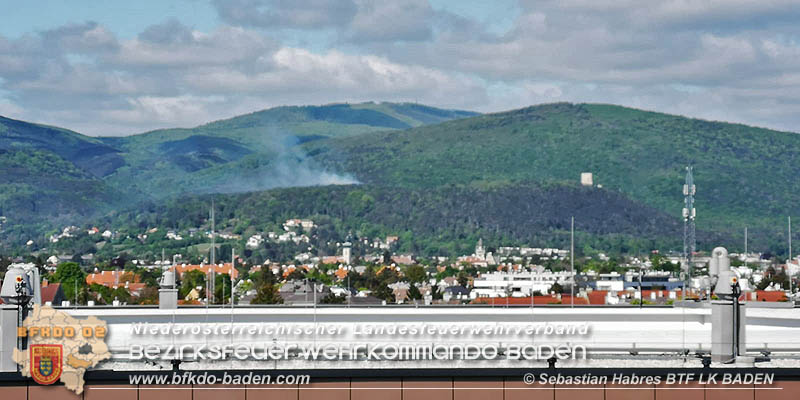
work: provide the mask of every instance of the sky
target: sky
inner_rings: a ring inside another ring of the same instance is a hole
[[[121,136],[161,128],[192,126],[276,106],[371,101],[411,101],[439,107],[493,112],[561,101],[609,103],[712,120],[722,120],[800,133],[800,9],[794,0],[663,0],[655,2],[636,0],[391,0],[141,0],[134,2],[56,1],[23,2],[0,0],[3,17],[0,26],[0,116],[65,127],[92,136]]]

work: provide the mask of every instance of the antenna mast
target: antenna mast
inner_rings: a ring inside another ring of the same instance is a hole
[[[215,204],[212,198],[211,215],[211,260],[211,264],[209,269],[208,278],[208,285],[207,302],[210,303],[214,301],[215,285],[216,260],[215,258],[216,254],[215,253],[216,250],[215,241],[216,234],[215,229]]]
[[[748,229],[746,225],[744,228],[744,266],[747,267],[748,244]]]
[[[692,259],[695,252],[696,245],[695,230],[695,222],[696,212],[694,206],[694,197],[696,192],[696,188],[693,181],[692,166],[688,166],[685,180],[685,184],[683,188],[684,200],[684,207],[682,213],[684,221],[684,244],[683,253],[686,264],[682,269],[685,276],[684,282],[688,282],[691,278],[692,270]],[[688,287],[684,286],[684,298]]]

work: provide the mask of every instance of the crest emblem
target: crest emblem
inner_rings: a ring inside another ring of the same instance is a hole
[[[63,357],[63,349],[62,345],[54,344],[34,344],[30,346],[30,373],[35,382],[42,385],[49,385],[58,381],[62,373]]]

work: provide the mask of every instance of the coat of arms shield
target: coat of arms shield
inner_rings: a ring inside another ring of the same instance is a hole
[[[49,385],[58,381],[62,373],[63,353],[63,347],[59,344],[35,344],[30,346],[30,373],[35,382],[44,385]]]

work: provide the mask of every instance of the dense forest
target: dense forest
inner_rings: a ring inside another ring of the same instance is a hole
[[[196,227],[204,223],[211,198],[221,206],[220,223],[243,232],[250,227],[256,231],[289,217],[323,218],[338,238],[355,231],[367,236],[404,235],[403,250],[429,254],[460,254],[480,236],[506,244],[564,245],[570,216],[576,217],[576,231],[588,247],[618,252],[635,252],[649,249],[681,250],[682,187],[686,165],[694,166],[699,250],[723,245],[735,250],[743,247],[743,227],[749,227],[750,250],[787,254],[786,217],[800,214],[800,205],[794,200],[800,169],[793,156],[800,151],[800,134],[656,113],[611,105],[557,103],[486,115],[407,104],[366,103],[305,107],[279,107],[187,129],[161,130],[123,138],[91,138],[63,129],[4,119],[0,120],[1,213],[0,236],[5,253],[25,252],[28,239],[39,248],[47,246],[46,237],[68,224],[99,225],[136,234],[135,229]],[[593,187],[577,187],[581,172],[593,173]]]
[[[369,185],[341,185],[322,187],[278,189],[243,194],[194,196],[134,209],[109,217],[101,222],[113,226],[128,227],[135,232],[157,226],[181,230],[209,225],[209,210],[212,198],[215,202],[218,230],[230,229],[233,233],[246,235],[276,229],[277,223],[290,218],[309,218],[320,224],[327,240],[343,240],[348,234],[369,238],[399,235],[401,246],[398,251],[430,256],[436,255],[449,256],[470,254],[478,238],[505,245],[559,246],[566,249],[569,244],[570,217],[575,217],[575,226],[582,247],[617,253],[645,252],[659,248],[677,248],[682,236],[682,223],[677,219],[655,209],[638,204],[617,193],[601,189],[576,186],[528,184],[502,187],[480,188],[453,185],[417,190]],[[704,241],[723,240],[702,230],[698,235]]]

